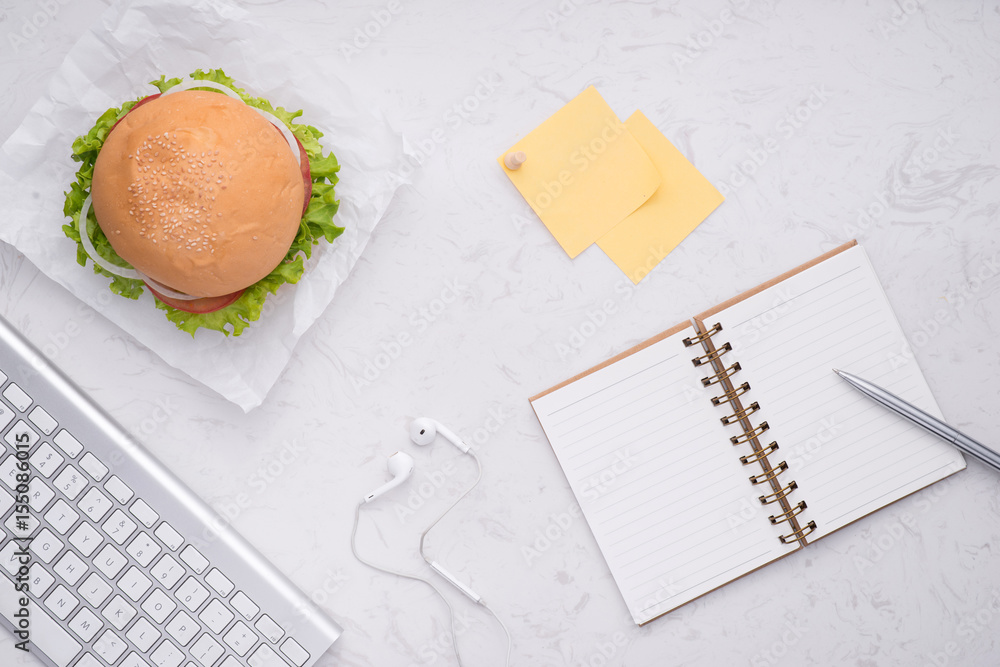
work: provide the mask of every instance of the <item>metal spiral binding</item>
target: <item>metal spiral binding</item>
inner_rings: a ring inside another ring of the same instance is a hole
[[[769,519],[772,524],[779,524],[788,521],[793,517],[799,514],[808,507],[805,501],[801,501],[796,505],[792,509],[777,515],[770,516]]]
[[[796,517],[808,507],[803,500],[792,506],[787,496],[798,487],[794,479],[782,487],[777,478],[789,469],[786,460],[772,466],[767,457],[780,449],[776,440],[765,446],[757,439],[770,428],[766,420],[754,426],[748,418],[761,409],[756,400],[744,408],[739,398],[751,390],[749,382],[744,382],[738,385],[731,378],[742,369],[738,361],[726,367],[721,358],[733,350],[731,343],[727,342],[716,347],[712,338],[724,329],[720,322],[683,340],[685,346],[701,345],[705,353],[692,359],[692,363],[697,367],[708,365],[715,373],[701,379],[703,386],[720,385],[723,393],[712,398],[713,405],[732,407],[733,413],[721,418],[723,424],[738,424],[744,430],[741,434],[729,438],[733,445],[749,444],[754,452],[739,458],[743,465],[760,464],[761,472],[748,478],[753,485],[770,485],[772,492],[758,497],[762,505],[777,503],[780,510],[767,517],[773,525],[787,523],[792,530],[788,534],[780,535],[779,539],[783,544],[800,541],[816,529],[816,524],[813,520],[804,526],[800,526]]]
[[[793,479],[788,485],[773,493],[768,495],[763,495],[759,497],[759,501],[764,505],[779,501],[786,497],[789,493],[797,488],[797,484]]]
[[[808,535],[816,529],[816,521],[810,521],[806,526],[798,529],[787,535],[783,535],[779,537],[780,541],[785,544],[799,540]]]
[[[702,379],[702,384],[706,387],[716,383],[719,383],[727,379],[736,372],[741,371],[741,365],[737,362],[720,372]]]
[[[740,460],[744,465],[758,461],[780,448],[776,442],[772,442],[768,446],[753,454],[745,456],[741,456]]]
[[[753,402],[750,406],[725,417],[721,418],[721,422],[726,425],[738,422],[746,418],[760,409],[759,403]]]

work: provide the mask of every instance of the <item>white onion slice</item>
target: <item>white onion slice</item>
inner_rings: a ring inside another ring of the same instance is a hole
[[[242,102],[243,100],[235,90],[225,85],[210,81],[185,78],[181,82],[165,91],[160,96],[165,96],[173,93],[196,88],[211,88],[220,91],[233,98]]]
[[[177,291],[170,288],[140,272],[140,276],[147,286],[154,290],[160,295],[178,300],[191,301],[199,299],[204,297],[194,296]]]
[[[181,82],[162,93],[161,96],[185,90],[208,87],[220,91],[233,98],[242,102],[244,102],[236,91],[225,85],[210,81],[185,78]],[[301,157],[297,142],[293,134],[287,125],[270,112],[254,107],[250,107],[267,119],[282,133],[292,152],[297,165],[301,166]]]
[[[301,156],[296,139],[290,129],[278,118],[269,112],[255,107],[250,107],[267,119],[281,132],[288,143],[297,165],[301,166]]]
[[[109,272],[120,277],[142,281],[146,283],[162,295],[179,300],[194,300],[202,297],[193,296],[178,292],[167,287],[136,270],[118,266],[109,262],[99,255],[89,235],[87,219],[91,205],[91,197],[89,194],[83,204],[80,216],[80,237],[85,251],[94,263]]]
[[[94,263],[109,272],[120,277],[131,279],[142,280],[143,276],[138,271],[118,266],[109,262],[98,254],[89,235],[87,218],[91,205],[91,197],[89,194],[83,204],[79,220],[79,227],[81,242],[86,252]]]

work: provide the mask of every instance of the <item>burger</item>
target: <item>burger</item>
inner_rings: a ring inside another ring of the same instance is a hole
[[[82,164],[66,196],[64,212],[72,221],[62,228],[77,244],[77,262],[85,267],[89,259],[95,272],[111,279],[110,291],[133,300],[148,289],[169,321],[193,336],[199,327],[237,336],[261,315],[265,299],[286,283],[297,283],[314,246],[322,240],[331,242],[344,231],[332,222],[339,206],[334,193],[339,165],[333,153],[324,154],[318,129],[293,122],[302,112],[289,112],[248,94],[219,69],[193,72],[187,80],[165,78],[152,82],[159,92],[107,110],[88,133],[73,143],[73,158]]]

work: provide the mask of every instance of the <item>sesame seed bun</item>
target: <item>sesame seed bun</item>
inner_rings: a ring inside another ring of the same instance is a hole
[[[191,90],[165,95],[133,109],[109,134],[96,160],[92,188],[93,208],[99,224],[116,252],[141,272],[164,285],[193,296],[205,297],[225,295],[242,289],[265,277],[282,261],[296,235],[303,210],[304,186],[300,169],[285,138],[268,120],[246,105],[221,93]]]

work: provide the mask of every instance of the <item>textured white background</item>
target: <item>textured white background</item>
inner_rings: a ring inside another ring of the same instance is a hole
[[[1000,476],[972,461],[968,470],[642,628],[633,626],[585,522],[568,516],[574,499],[531,411],[527,397],[717,302],[856,236],[866,247],[946,417],[975,437],[997,444],[1000,313],[1000,12],[997,2],[939,0],[859,3],[752,0],[689,2],[375,2],[246,3],[250,10],[374,98],[415,144],[434,149],[393,204],[352,275],[322,319],[307,333],[263,406],[248,415],[167,365],[39,273],[10,247],[0,247],[0,310],[117,418],[347,628],[324,665],[453,665],[444,606],[424,589],[354,563],[347,545],[355,499],[385,481],[384,458],[398,448],[413,453],[419,468],[412,481],[364,513],[361,550],[387,564],[417,570],[416,536],[467,483],[473,469],[445,444],[415,452],[404,433],[410,418],[427,413],[482,444],[485,480],[430,540],[430,551],[495,605],[515,635],[514,665],[996,665],[1000,657]],[[639,108],[717,185],[729,184],[729,200],[636,288],[595,247],[570,262],[493,162],[497,154],[592,82],[622,118]],[[105,5],[99,0],[0,1],[0,140],[16,127],[71,44]],[[459,637],[468,665],[502,665],[499,629],[458,594],[452,597],[469,626]],[[429,476],[444,482],[422,506],[403,517],[407,493],[434,488]],[[524,550],[548,530],[551,544],[528,563]],[[344,50],[370,22],[371,44],[345,56]],[[0,664],[22,661],[6,636],[0,639]],[[444,294],[452,302],[430,318],[423,316]],[[591,334],[577,350],[570,345],[582,327]],[[799,128],[782,122],[801,107]],[[475,109],[463,117],[451,110],[464,102]],[[859,226],[859,208],[875,212]],[[615,312],[597,316],[609,299]]]

